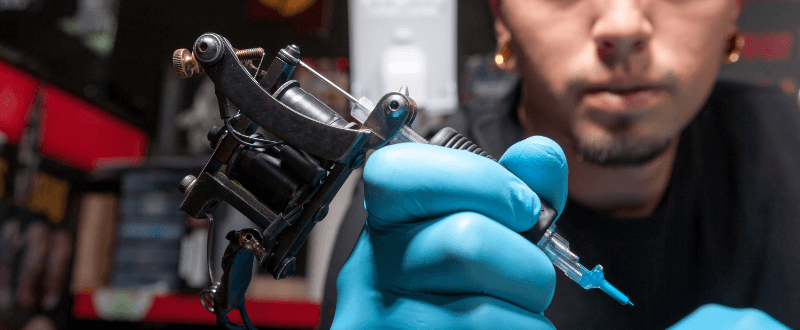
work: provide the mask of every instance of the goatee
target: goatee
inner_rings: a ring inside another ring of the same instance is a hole
[[[640,166],[648,163],[663,153],[668,149],[670,143],[670,139],[658,139],[660,140],[648,139],[615,138],[609,143],[599,143],[596,141],[586,141],[579,139],[576,148],[579,159],[594,164],[611,167],[636,166]]]

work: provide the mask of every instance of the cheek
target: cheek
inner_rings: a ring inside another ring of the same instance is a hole
[[[673,34],[652,40],[653,58],[653,64],[658,71],[663,71],[677,79],[681,86],[686,89],[694,89],[702,85],[706,85],[715,80],[723,58],[723,41],[724,37],[710,31],[689,30],[684,36],[678,36]]]
[[[574,96],[574,92],[570,87],[576,76],[593,76],[588,72],[597,66],[591,65],[594,48],[590,42],[576,43],[562,42],[552,45],[550,49],[557,49],[557,51],[545,51],[543,47],[539,49],[529,49],[530,53],[526,62],[521,64],[528,66],[523,68],[525,85],[529,86],[526,90],[531,95],[529,99],[536,100],[538,108],[537,116],[544,116],[552,124],[547,129],[549,134],[555,133],[559,135],[566,134],[571,129],[576,129],[575,125],[586,119],[585,109],[579,106],[578,101]],[[597,130],[591,131],[598,134],[592,138],[600,138],[601,131]],[[590,128],[597,128],[590,125],[586,125]]]
[[[528,67],[520,69],[531,71],[537,75],[537,79],[546,82],[546,86],[553,94],[561,94],[565,92],[572,76],[577,72],[591,67],[593,46],[589,33],[590,15],[590,2],[586,1],[567,3],[552,1],[526,1],[508,1],[507,14],[508,22],[511,27],[515,47],[519,50],[516,55],[524,58],[523,63]]]
[[[729,26],[722,13],[726,7],[720,5],[712,6],[717,1],[709,0],[703,4],[709,8],[695,8],[691,11],[686,8],[680,12],[694,12],[698,14],[692,15],[675,13],[668,15],[669,11],[678,8],[662,8],[661,19],[655,22],[657,31],[651,42],[654,69],[666,73],[676,80],[676,93],[674,102],[677,107],[676,117],[683,119],[690,117],[703,106],[709,93],[717,79],[723,57],[723,53],[726,45],[726,34]]]

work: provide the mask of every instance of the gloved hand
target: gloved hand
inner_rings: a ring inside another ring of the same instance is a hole
[[[786,330],[790,329],[762,311],[752,308],[738,309],[715,304],[711,304],[702,306],[682,320],[671,327],[667,330],[693,330],[697,329],[710,330]]]
[[[511,147],[498,163],[465,151],[420,144],[400,144],[379,149],[370,158],[364,168],[365,202],[369,217],[354,250],[338,277],[338,301],[332,329],[356,329],[391,328],[424,329],[442,328],[463,329],[553,329],[552,323],[541,314],[552,300],[555,284],[554,266],[540,249],[517,233],[531,229],[538,219],[541,206],[539,197],[548,201],[561,214],[567,195],[567,164],[561,148],[551,140],[541,137],[532,137]]]

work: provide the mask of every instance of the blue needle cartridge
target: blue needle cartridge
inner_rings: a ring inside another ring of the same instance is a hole
[[[550,226],[537,245],[542,249],[554,265],[560,269],[571,279],[586,289],[599,288],[623,305],[633,305],[629,298],[604,279],[603,268],[601,265],[596,265],[594,269],[590,271],[579,263],[579,257],[572,253],[569,248],[569,242],[555,232],[555,224]]]

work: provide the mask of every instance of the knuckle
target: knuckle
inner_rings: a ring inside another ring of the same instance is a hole
[[[492,220],[480,214],[472,212],[460,212],[443,219],[433,232],[433,235],[443,238],[437,241],[433,248],[446,255],[449,260],[455,261],[461,264],[470,264],[475,260],[480,258],[484,250],[485,244],[491,244],[487,241],[486,232],[493,229],[491,227],[499,225]]]

